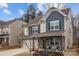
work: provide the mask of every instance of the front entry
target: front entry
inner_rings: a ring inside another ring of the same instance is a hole
[[[57,50],[62,50],[62,38],[60,37],[49,37],[45,38],[42,38],[41,43],[39,40],[40,45],[38,46],[40,46],[44,49],[48,49],[49,51],[49,49],[51,50],[55,50],[59,49]]]
[[[4,44],[4,39],[2,38],[0,38],[0,46],[1,48]]]
[[[7,46],[9,45],[9,38],[7,37],[2,37],[4,38],[0,38],[0,47]]]

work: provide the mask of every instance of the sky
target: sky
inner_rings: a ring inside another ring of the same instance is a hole
[[[29,5],[31,4],[29,3],[7,3],[9,4],[5,3],[0,3],[0,20],[4,21],[13,20],[11,19],[22,17],[23,14],[26,13],[27,10]],[[79,4],[77,3],[65,3],[64,6],[67,7],[71,8],[71,10],[73,13],[75,15],[79,13]],[[40,10],[44,13],[46,12],[47,8],[45,7],[45,3],[41,4],[35,3],[32,4],[36,10]],[[37,12],[38,11],[36,11],[36,12]]]

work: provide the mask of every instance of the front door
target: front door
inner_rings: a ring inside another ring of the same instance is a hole
[[[54,50],[59,49],[57,50],[61,50],[61,38],[59,37],[48,37],[50,38],[45,38],[47,39],[43,40],[43,47],[44,49],[48,49],[49,51],[49,49]]]
[[[58,37],[53,37],[51,40],[51,49],[57,50],[55,49],[61,50],[61,39]]]

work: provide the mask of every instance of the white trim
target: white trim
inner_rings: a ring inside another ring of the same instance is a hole
[[[39,31],[38,26],[33,26],[32,29],[32,34],[34,34],[38,33],[38,29]],[[34,31],[34,32],[33,33],[33,31]]]
[[[41,23],[40,26],[40,33],[42,33],[46,32],[46,21],[45,23]]]
[[[25,28],[24,30],[24,34],[25,36],[29,35],[28,30],[29,32],[28,28]]]
[[[51,29],[51,27],[50,27],[50,31],[59,30],[59,27],[57,30],[55,27],[57,21],[58,23],[59,24],[60,23],[59,20],[54,21],[51,21],[50,24],[53,23],[54,23],[53,27],[54,25],[54,29]]]

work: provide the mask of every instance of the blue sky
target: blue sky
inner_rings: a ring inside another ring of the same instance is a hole
[[[6,3],[2,4],[0,2],[0,20],[6,21],[11,20],[14,18],[18,18],[22,16],[27,10],[29,5],[31,4],[27,3],[14,3],[4,4]],[[75,14],[79,13],[79,4],[77,3],[66,3],[64,4],[66,7],[70,7],[73,13],[74,14]],[[44,12],[46,11],[46,8],[44,4],[40,4],[34,3],[33,5],[36,10],[40,10],[39,9]]]

